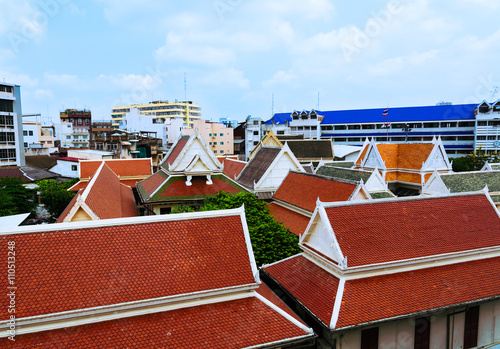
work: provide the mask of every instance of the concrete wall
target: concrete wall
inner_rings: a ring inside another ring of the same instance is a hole
[[[58,160],[56,165],[48,170],[52,172],[59,174],[64,177],[71,178],[75,178],[79,177],[79,163],[77,162],[70,161]],[[72,166],[76,166],[76,170],[72,168],[74,167]]]
[[[445,349],[447,342],[447,327],[449,327],[450,345],[449,349],[463,349],[465,317],[465,307],[450,310],[436,313],[431,316],[430,341],[430,349]],[[388,322],[379,325],[379,343],[378,347],[381,349],[414,349],[415,318],[401,320]],[[480,304],[479,312],[478,341],[478,347],[500,341],[500,300]],[[337,339],[337,349],[359,349],[361,345],[361,329],[357,329],[335,334],[325,340],[331,344]]]

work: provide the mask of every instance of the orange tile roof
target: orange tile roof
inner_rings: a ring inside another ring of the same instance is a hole
[[[16,318],[20,318],[136,301],[249,284],[255,284],[240,216],[213,217],[197,219],[193,218],[176,221],[168,221],[50,231],[50,226],[46,226],[43,233],[26,233],[0,236],[0,243],[5,245],[9,241],[16,241],[16,254],[31,257],[16,259],[16,282],[18,287],[17,296],[23,301],[16,304]],[[9,297],[0,297],[0,307],[8,307]],[[1,312],[0,320],[8,320],[9,313]]]
[[[224,173],[230,178],[234,180],[241,172],[246,165],[248,163],[244,162],[235,160],[230,158],[226,158],[223,164],[224,166]]]
[[[168,177],[168,175],[161,171],[159,171],[154,174],[146,179],[140,182],[139,186],[138,184],[139,191],[144,188],[144,192],[149,196],[151,196],[159,187],[161,185],[165,182]]]
[[[397,181],[401,182],[405,182],[418,184],[420,185],[422,181],[422,176],[418,173],[411,173],[403,171],[396,171],[396,175]]]
[[[74,191],[78,191],[81,189],[85,189],[89,183],[89,180],[83,180],[85,181],[80,181],[70,188],[68,190]],[[132,188],[135,188],[137,183],[143,180],[142,178],[140,179],[120,179],[121,183]]]
[[[419,313],[500,296],[500,278],[491,276],[500,273],[500,257],[492,258],[384,275],[351,280],[346,281],[336,329],[365,324],[374,321]],[[264,268],[264,273],[268,274],[325,324],[329,326],[339,281],[336,277],[302,256],[298,256]]]
[[[119,179],[112,170],[108,166],[105,162],[100,172],[98,173],[95,181],[91,187],[87,187],[83,195],[88,189],[88,193],[85,202],[94,213],[101,219],[107,219],[137,216],[134,196],[131,188],[120,183]]]
[[[303,323],[303,322],[283,301],[283,300],[278,297],[266,284],[262,283],[261,283],[256,292],[281,309],[301,323]]]
[[[305,331],[295,325],[284,317],[255,297],[236,300],[157,313],[132,317],[61,329],[16,336],[15,349],[42,348],[133,348],[137,349],[166,348],[186,349],[197,348],[217,349],[221,348],[234,349],[264,345],[279,341],[292,341],[307,335]],[[0,341],[0,347],[12,348],[13,342],[3,337]]]
[[[368,149],[370,145],[368,144],[367,144],[362,151],[360,155],[355,164],[357,165],[361,165],[367,153]]]
[[[318,198],[323,202],[328,202],[347,201],[357,187],[357,185],[317,176],[304,173],[290,172],[272,198],[283,201],[312,212],[316,208],[316,203]]]
[[[357,204],[326,208],[326,212],[343,254],[348,257],[348,267],[357,266],[429,256],[476,249],[500,245],[500,218],[485,194],[419,199],[413,199]]]
[[[304,233],[310,220],[310,218],[301,214],[288,209],[279,205],[272,203],[267,206],[270,210],[270,214],[273,216],[276,221],[280,222],[293,233],[299,236]]]
[[[301,254],[294,257],[263,268],[264,271],[287,290],[300,302],[325,324],[329,326],[333,310],[338,287],[339,283],[339,279],[305,258]]]
[[[152,174],[151,159],[147,158],[148,159],[119,159],[97,160],[88,160],[80,161],[80,178],[88,178],[92,177],[102,163],[104,161],[109,168],[119,177],[148,176]]]
[[[377,144],[377,148],[387,168],[413,169],[418,170],[422,169],[422,164],[427,160],[435,145],[431,143],[395,143],[391,144]]]

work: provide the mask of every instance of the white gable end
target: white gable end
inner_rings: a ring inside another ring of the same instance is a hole
[[[379,172],[376,168],[365,184],[366,189],[370,192],[381,191],[389,190],[387,184],[382,177]]]
[[[385,167],[375,147],[376,146],[372,146],[367,155],[364,163],[363,166],[374,168],[385,168]]]
[[[194,167],[190,168],[188,172],[196,172],[197,169],[203,172],[210,171],[222,171],[222,166],[214,156],[215,162],[214,160],[200,140],[198,138],[194,138],[189,144],[186,144],[185,148],[180,155],[180,159],[175,160],[175,166],[170,168],[170,171],[175,172],[182,172],[192,165],[194,159],[198,156],[198,159]]]
[[[450,191],[446,186],[441,178],[441,177],[436,170],[423,187],[422,190],[422,194],[425,195],[443,195],[448,194],[451,192]]]
[[[300,164],[292,154],[288,152],[288,147],[286,144],[273,162],[270,167],[256,185],[254,189],[257,191],[273,191],[277,190],[290,170],[305,172],[303,168]]]
[[[318,207],[318,208],[313,215],[312,221],[309,225],[300,243],[300,244],[313,249],[317,251],[340,264],[343,260],[343,256],[325,212],[323,207]]]

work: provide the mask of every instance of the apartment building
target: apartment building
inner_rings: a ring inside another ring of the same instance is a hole
[[[91,112],[87,110],[66,109],[65,111],[60,113],[60,118],[62,123],[66,122],[72,124],[73,131],[71,137],[72,148],[88,148],[90,139],[91,119]]]
[[[490,104],[484,100],[474,111],[476,117],[475,124],[475,128],[474,149],[481,149],[488,153],[496,152],[500,150],[500,100]]]
[[[207,143],[212,151],[217,155],[232,155],[234,152],[234,129],[230,125],[202,120],[196,120],[194,123],[194,128],[188,129],[184,129],[184,134],[189,135],[194,134],[194,129],[198,129],[201,135]]]
[[[138,104],[127,106],[120,106],[112,109],[112,115],[111,115],[114,128],[123,128],[123,120],[127,112],[130,113],[131,109],[136,108],[138,109],[140,114],[154,117],[156,119],[162,120],[181,117],[186,127],[191,128],[194,126],[193,121],[201,119],[201,108],[196,104],[191,101],[179,101],[175,100],[174,102],[164,101],[153,101],[147,104]]]
[[[51,148],[55,146],[54,131],[54,126],[44,126],[39,122],[23,122],[23,128],[24,148]]]
[[[25,166],[24,145],[22,129],[22,112],[21,103],[20,86],[7,83],[0,83],[0,166]]]

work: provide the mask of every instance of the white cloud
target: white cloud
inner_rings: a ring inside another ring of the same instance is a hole
[[[37,86],[38,86],[38,79],[30,77],[29,75],[23,74],[16,74],[9,71],[0,71],[0,81],[4,81],[10,83],[19,85],[24,88],[33,88]]]
[[[51,99],[54,97],[53,92],[49,89],[38,89],[36,90],[35,91],[35,96],[37,99],[41,99],[43,100],[47,99]]]
[[[249,88],[250,84],[249,79],[245,78],[242,71],[231,68],[217,71],[208,75],[203,79],[203,83],[209,86],[222,89],[233,89],[231,88],[245,89]]]
[[[144,75],[136,74],[129,74],[107,75],[102,74],[96,78],[97,83],[106,88],[122,90],[133,90],[139,88],[149,90],[156,89],[162,81],[160,77],[155,77],[149,74]]]
[[[323,18],[324,17],[329,17],[333,15],[335,7],[331,1],[327,0],[311,0],[307,1],[301,0],[261,0],[255,2],[255,6],[261,13],[265,13],[268,15],[280,17],[300,17],[307,20]]]
[[[263,86],[266,87],[270,86],[283,85],[283,87],[288,86],[295,84],[296,80],[296,79],[295,75],[286,72],[282,70],[274,74],[270,79],[263,82]]]
[[[75,88],[80,86],[84,83],[79,79],[79,77],[75,75],[65,74],[58,74],[44,73],[44,79],[47,84],[60,85],[60,86],[71,87]]]

